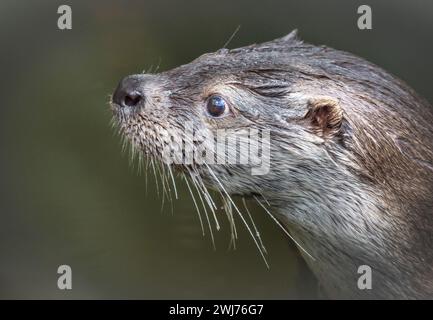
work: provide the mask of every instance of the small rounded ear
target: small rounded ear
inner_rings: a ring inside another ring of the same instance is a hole
[[[310,123],[312,130],[317,134],[322,137],[332,137],[337,135],[340,131],[343,121],[343,111],[340,106],[338,101],[331,98],[323,97],[325,98],[311,99],[308,104],[309,110],[305,116],[305,117]]]

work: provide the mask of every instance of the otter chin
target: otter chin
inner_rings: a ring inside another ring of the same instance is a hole
[[[138,155],[148,157],[153,167],[158,162],[165,173],[163,180],[168,183],[173,179],[173,171],[183,173],[188,188],[197,191],[200,197],[193,202],[207,209],[210,216],[215,216],[216,206],[207,189],[215,189],[222,195],[228,217],[234,229],[233,215],[238,214],[254,236],[254,226],[248,224],[232,199],[233,195],[256,199],[296,244],[323,289],[325,296],[332,298],[433,298],[433,115],[431,106],[402,81],[379,67],[350,53],[304,43],[294,31],[285,37],[268,42],[235,49],[223,49],[203,55],[190,63],[158,74],[140,74],[128,76],[121,80],[112,97],[111,105],[117,127]],[[257,133],[258,158],[239,161],[246,152],[230,146],[222,151],[217,146],[220,131],[250,146],[252,137]],[[369,268],[371,277],[369,288],[359,286],[360,267]],[[230,153],[237,154],[236,161],[217,161]],[[262,255],[265,250],[259,237],[252,236]],[[212,151],[210,156],[200,157],[202,150]],[[254,175],[253,168],[266,168]]]

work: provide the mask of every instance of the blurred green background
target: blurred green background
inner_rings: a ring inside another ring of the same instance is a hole
[[[240,231],[237,251],[228,250],[229,232],[226,223],[216,237],[217,250],[213,251],[209,235],[202,237],[198,219],[184,183],[177,180],[181,198],[174,202],[173,215],[168,205],[161,212],[161,199],[156,193],[153,176],[149,175],[147,196],[145,190],[145,179],[121,152],[120,140],[109,125],[111,117],[107,101],[121,77],[160,64],[160,71],[191,61],[200,54],[221,48],[239,24],[241,28],[230,44],[229,48],[270,40],[298,28],[302,39],[317,44],[324,44],[360,55],[402,78],[428,100],[433,101],[432,81],[433,77],[433,0],[400,1],[368,0],[373,12],[373,30],[361,31],[357,29],[357,8],[366,1],[275,0],[209,1],[202,0],[88,1],[1,1],[0,5],[0,90],[1,96],[0,119],[0,174],[0,298],[307,298],[316,298],[316,283],[292,244],[259,207],[249,203],[269,253],[270,270],[266,269],[250,237],[237,220]],[[73,289],[67,292],[57,289],[57,267],[63,264],[71,265],[73,274]],[[73,14],[73,29],[65,31],[57,30],[57,7],[62,4],[71,5]]]

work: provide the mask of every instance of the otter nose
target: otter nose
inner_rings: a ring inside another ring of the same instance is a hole
[[[121,80],[116,89],[113,96],[113,102],[122,107],[135,107],[141,104],[145,99],[143,88],[144,81],[143,76],[139,75],[135,75],[129,76]]]

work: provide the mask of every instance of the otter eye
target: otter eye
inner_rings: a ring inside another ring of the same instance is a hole
[[[218,96],[213,96],[208,99],[206,108],[209,115],[213,117],[218,117],[222,116],[226,112],[227,106],[225,101],[222,97]]]

